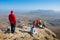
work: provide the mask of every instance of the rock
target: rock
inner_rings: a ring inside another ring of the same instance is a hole
[[[17,27],[16,28],[16,33],[12,34],[13,33],[6,34],[1,31],[0,32],[0,40],[59,40],[56,38],[56,34],[47,28],[43,29],[36,28],[36,32],[37,30],[38,34],[31,34],[27,32],[30,32],[30,27],[24,26],[24,30]],[[20,30],[20,31],[19,32],[19,30]]]

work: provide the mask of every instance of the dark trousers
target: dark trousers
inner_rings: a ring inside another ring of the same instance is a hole
[[[11,33],[14,33],[15,31],[16,24],[11,24]]]
[[[37,23],[36,26],[37,27],[39,28],[40,27]]]

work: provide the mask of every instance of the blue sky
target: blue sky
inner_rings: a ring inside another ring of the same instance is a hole
[[[37,9],[46,10],[51,10],[60,11],[60,0],[0,0],[0,10],[13,10],[11,9],[16,10],[26,10],[24,11],[31,10],[39,10]]]

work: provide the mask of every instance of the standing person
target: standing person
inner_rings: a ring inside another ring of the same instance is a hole
[[[11,11],[11,13],[9,15],[9,19],[11,26],[11,33],[14,33],[15,32],[16,22],[16,17],[13,11]]]

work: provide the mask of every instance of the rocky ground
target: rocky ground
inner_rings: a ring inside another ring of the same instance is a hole
[[[35,28],[38,33],[39,34],[32,34],[28,33],[30,32],[31,27],[23,26],[23,28],[20,28],[16,27],[16,32],[14,34],[6,32],[7,31],[1,31],[0,29],[0,40],[58,40],[55,33],[52,32],[52,31],[47,28],[42,29],[40,28]]]
[[[52,26],[50,24],[48,24],[48,21],[47,24],[44,25],[47,25],[47,27],[51,27],[51,30],[50,30],[50,28],[44,28],[44,29],[42,29],[40,28],[40,29],[39,28],[35,28],[38,33],[38,34],[31,34],[29,33],[31,29],[32,26],[31,23],[34,21],[31,21],[33,19],[33,17],[31,17],[31,20],[30,20],[30,18],[26,18],[25,17],[23,18],[21,17],[22,19],[20,19],[19,18],[17,19],[17,24],[16,24],[16,32],[14,34],[10,33],[10,31],[7,32],[8,27],[10,29],[10,25],[8,19],[5,19],[5,16],[1,19],[1,17],[0,17],[0,40],[58,40],[57,36],[58,34],[56,35],[54,32],[51,31],[53,29],[55,30],[55,27],[54,28],[52,28]],[[27,20],[30,20],[31,23],[28,23],[28,21]],[[58,30],[58,33],[59,33],[59,30]],[[44,21],[46,22],[45,20]],[[34,19],[35,20],[35,19]],[[26,21],[25,21],[26,20]],[[23,25],[22,24],[23,24]]]

